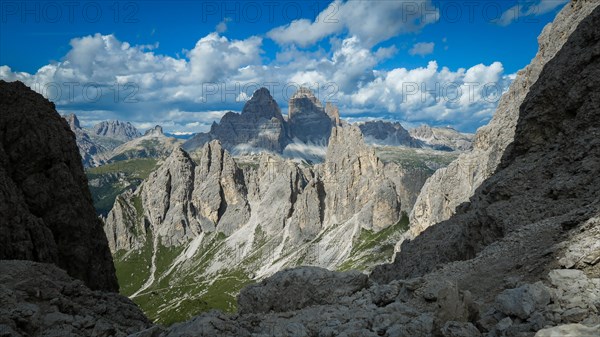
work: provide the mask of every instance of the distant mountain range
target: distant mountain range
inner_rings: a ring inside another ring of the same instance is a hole
[[[281,154],[285,157],[303,156],[312,160],[322,161],[331,131],[332,127],[349,124],[341,119],[337,108],[329,102],[324,106],[309,89],[301,88],[289,99],[289,110],[287,116],[282,115],[281,110],[266,88],[258,89],[244,107],[241,113],[229,112],[225,114],[219,123],[213,123],[209,132],[199,133],[182,145],[185,150],[193,152],[212,140],[219,140],[225,149],[234,155],[253,154],[265,151]],[[379,146],[401,146],[417,148],[429,148],[445,151],[466,151],[470,149],[473,135],[461,133],[451,128],[434,128],[424,125],[416,129],[408,131],[398,122],[378,121],[371,121],[358,124],[367,144]]]
[[[115,161],[136,158],[166,158],[176,146],[180,146],[190,153],[200,150],[204,145],[213,140],[219,140],[225,150],[236,156],[267,152],[281,155],[285,158],[299,159],[311,162],[323,162],[332,127],[350,124],[341,118],[337,107],[330,103],[323,105],[309,89],[301,88],[290,98],[288,114],[283,115],[279,106],[265,87],[257,90],[239,113],[228,111],[218,123],[214,122],[208,132],[182,136],[164,133],[159,125],[143,135],[130,123],[116,120],[101,122],[88,129],[81,127],[76,116],[72,114],[65,117],[76,136],[81,155],[85,167],[94,167]],[[357,124],[364,136],[366,144],[374,146],[398,146],[414,148],[426,148],[443,151],[469,151],[472,147],[473,135],[461,133],[451,128],[436,128],[425,125],[407,131],[399,122],[379,121],[366,121]]]
[[[55,105],[20,82],[0,82],[0,303],[0,336],[106,336],[171,337],[204,336],[441,336],[445,337],[520,336],[600,336],[600,136],[600,29],[600,8],[597,1],[576,0],[566,5],[538,39],[541,48],[529,66],[519,72],[502,98],[492,122],[478,130],[473,150],[465,153],[383,145],[368,146],[361,128],[335,119],[322,165],[293,161],[272,153],[234,157],[213,139],[192,155],[177,147],[163,161],[150,158],[119,161],[96,169],[143,161],[157,161],[137,189],[121,193],[103,224],[95,213],[73,133],[55,110]],[[420,167],[385,161],[396,153],[459,156],[425,181]],[[420,136],[431,141],[447,138],[453,131],[422,130]],[[387,129],[391,135],[407,136],[398,126],[371,125],[372,129]],[[130,141],[163,137],[159,126]],[[393,262],[373,267],[394,254]],[[81,129],[74,118],[70,127]],[[85,133],[87,141],[99,136]],[[411,195],[420,190],[416,203]],[[380,135],[377,141],[394,139]]]
[[[77,143],[84,166],[85,167],[96,167],[112,162],[129,159],[138,158],[162,158],[168,156],[176,146],[178,146],[183,142],[173,137],[169,137],[164,134],[161,127],[157,126],[149,130],[143,135],[129,122],[125,122],[116,120],[103,121],[90,128],[82,128],[76,114],[71,114],[63,117],[67,120],[71,129],[75,134]]]

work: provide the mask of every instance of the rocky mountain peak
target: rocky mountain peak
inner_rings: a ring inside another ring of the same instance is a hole
[[[356,125],[345,125],[332,128],[324,169],[324,174],[323,178],[328,197],[326,201],[327,208],[326,219],[333,221],[344,221],[351,218],[363,219],[361,225],[377,231],[397,222],[400,217],[401,207],[401,202],[394,182],[386,177],[384,164],[379,160],[372,148],[365,144],[361,130]],[[394,169],[387,170],[391,173]]]
[[[127,141],[141,136],[140,132],[129,122],[123,122],[116,120],[112,120],[110,121],[103,121],[95,125],[92,129],[92,133],[99,136],[102,136],[120,140],[123,141]]]
[[[341,125],[341,121],[339,112],[339,108],[331,102],[327,102],[325,107],[325,111],[328,116],[332,119],[337,126]]]
[[[336,123],[325,111],[321,103],[310,89],[302,87],[289,99],[289,106],[288,117],[289,129],[291,136],[305,143],[309,143],[326,144],[332,128]]]
[[[148,130],[144,133],[144,136],[164,136],[163,129],[160,125],[156,125],[156,126]]]
[[[254,92],[253,96],[245,105],[241,114],[230,111],[225,114],[218,123],[212,123],[209,133],[199,133],[185,143],[184,148],[189,151],[200,149],[207,143],[215,139],[220,141],[224,148],[236,154],[253,153],[266,150],[268,151],[281,152],[289,140],[288,137],[287,126],[280,109],[277,103],[266,88],[260,88]]]
[[[274,117],[280,120],[283,120],[283,115],[282,117],[281,111],[277,103],[271,95],[268,89],[263,87],[259,89],[254,92],[251,98],[244,106],[242,110],[242,114],[255,114],[258,116],[265,118],[270,118]]]
[[[360,124],[359,127],[365,138],[365,141],[369,144],[381,146],[402,146],[415,147],[419,148],[424,146],[424,143],[412,137],[406,129],[398,122],[388,122],[379,120],[377,121],[368,121]]]
[[[336,153],[353,153],[351,152],[359,153],[366,149],[362,133],[358,127],[354,125],[350,125],[346,126],[333,128],[330,137],[327,158],[334,157]]]
[[[315,95],[313,91],[308,88],[304,87],[300,87],[292,96],[290,99],[290,102],[295,101],[302,99],[306,99],[308,100],[317,107],[319,108],[323,108],[322,104]]]
[[[67,121],[71,130],[75,131],[76,130],[81,129],[80,123],[77,117],[74,113],[68,114],[65,118]]]
[[[289,101],[289,107],[288,118],[291,120],[296,114],[309,113],[315,113],[315,114],[320,112],[325,113],[325,111],[321,103],[310,89],[304,87],[300,87],[292,96]]]

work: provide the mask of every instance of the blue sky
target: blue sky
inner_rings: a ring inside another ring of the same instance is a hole
[[[344,117],[354,121],[375,118],[398,120],[408,125],[423,123],[453,126],[469,133],[489,121],[502,91],[507,87],[517,71],[527,65],[537,51],[537,36],[563,6],[567,0],[437,1],[421,0],[346,1],[203,1],[109,1],[37,2],[3,1],[0,6],[0,78],[8,80],[20,79],[55,102],[62,113],[75,112],[86,126],[100,120],[115,118],[132,121],[142,129],[159,122],[170,132],[201,132],[228,110],[239,111],[253,90],[262,85],[269,87],[285,114],[289,97],[298,85],[313,87],[321,99],[335,101]]]

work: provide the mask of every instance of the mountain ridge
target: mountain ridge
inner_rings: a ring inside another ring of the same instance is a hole
[[[152,326],[126,298],[90,290],[51,265],[22,261],[0,261],[0,288],[2,329],[9,334],[82,335],[133,335],[138,337],[241,336],[409,336],[478,337],[518,336],[537,337],[562,336],[595,336],[600,334],[598,307],[600,296],[600,190],[600,90],[600,9],[598,2],[581,0],[568,3],[540,38],[540,52],[552,55],[543,66],[535,59],[526,72],[542,69],[525,92],[507,92],[505,102],[517,105],[512,137],[490,137],[488,146],[502,149],[481,162],[481,171],[500,156],[494,171],[448,220],[427,228],[412,240],[404,242],[393,263],[377,267],[369,276],[356,272],[334,272],[310,265],[281,271],[240,291],[237,313],[230,315],[214,310],[169,327]],[[215,232],[207,236],[207,246],[201,232],[183,249],[169,249],[149,235],[150,251],[128,252],[119,257],[129,258],[130,268],[119,275],[137,277],[126,285],[154,315],[176,312],[194,312],[194,303],[224,310],[232,307],[215,305],[232,289],[251,282],[239,269],[227,270],[226,279],[196,278],[180,269],[215,271],[226,264],[239,265],[238,253],[258,247],[270,254],[286,249],[285,239],[271,247],[264,232],[281,230],[281,222],[274,221],[289,216],[289,203],[310,206],[304,213],[313,213],[308,219],[321,219],[322,187],[327,190],[357,185],[358,192],[381,191],[355,177],[365,175],[383,183],[379,169],[386,166],[360,139],[361,133],[356,126],[344,125],[332,130],[330,162],[313,166],[290,162],[264,152],[259,163],[247,162],[239,166],[215,140],[204,146],[198,163],[184,151],[177,150],[169,157],[172,163],[155,171],[156,194],[142,188],[126,199],[144,194],[153,206],[151,221],[162,222],[166,215],[195,214],[194,201],[188,194],[204,183],[203,191],[214,191],[215,198],[198,198],[207,204],[203,217],[211,221],[245,208],[228,202],[244,195],[254,198],[250,204],[251,213],[256,205],[283,205],[253,217],[272,220],[263,225],[257,221],[247,230],[234,230],[230,236]],[[64,143],[40,142],[40,148],[32,147],[32,153],[41,156],[62,151],[64,144],[71,144],[68,165],[81,167],[72,135],[55,112],[52,118],[69,137],[58,138]],[[334,240],[336,234],[347,235],[347,228],[338,229],[333,223],[331,231],[314,239],[340,250],[347,247]],[[0,123],[3,137],[23,139],[4,124],[15,125],[29,114],[15,114],[15,123]],[[168,228],[166,237],[177,238],[187,229],[177,220]],[[299,221],[288,228],[313,237],[311,223]],[[0,180],[7,168],[17,173],[16,178],[36,176],[11,165],[0,165]],[[331,257],[326,250],[302,256],[302,263]],[[0,147],[0,164],[18,157],[14,150],[2,155],[11,142]],[[2,90],[0,104],[13,103],[17,95]],[[251,259],[245,261],[253,271],[266,272]],[[374,204],[367,201],[364,215],[373,216]],[[368,245],[374,238],[372,232],[360,230]],[[238,245],[249,238],[257,238],[254,247]],[[207,286],[199,302],[195,288]],[[137,216],[139,202],[131,201],[131,211]],[[176,303],[164,303],[165,295],[177,297]],[[565,37],[548,39],[547,32],[554,32]],[[329,201],[344,210],[342,201],[334,198]],[[352,209],[358,209],[365,199],[358,199]],[[17,208],[5,207],[0,210],[20,212]],[[141,220],[139,230],[150,228]],[[84,176],[76,185],[85,188]],[[171,203],[182,198],[192,203]],[[516,86],[532,79],[525,76]],[[49,190],[54,198],[59,188]],[[333,219],[325,211],[322,219]],[[327,180],[339,171],[342,176]],[[53,139],[46,133],[43,140]],[[16,110],[25,104],[14,104]]]
[[[406,237],[412,239],[426,228],[449,218],[460,204],[467,202],[481,183],[495,172],[506,149],[512,141],[519,114],[519,108],[531,87],[537,80],[544,67],[562,47],[570,35],[576,28],[579,21],[593,10],[588,1],[579,1],[568,4],[558,15],[554,22],[546,26],[538,38],[539,46],[538,52],[530,64],[518,73],[507,93],[502,96],[496,113],[489,124],[479,129],[476,133],[472,151],[461,155],[458,159],[447,167],[439,170],[428,180],[420,194],[411,215],[412,226]]]

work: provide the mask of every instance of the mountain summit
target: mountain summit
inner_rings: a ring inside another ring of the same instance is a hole
[[[116,120],[112,120],[110,121],[103,121],[95,125],[92,129],[95,135],[107,137],[123,141],[128,141],[140,137],[141,133],[129,122],[123,122]]]
[[[277,103],[266,88],[256,90],[250,100],[245,104],[241,114],[230,111],[223,116],[219,123],[213,123],[208,133],[199,133],[185,143],[183,147],[190,151],[201,148],[205,144],[213,140],[219,140],[224,148],[234,153],[250,153],[264,151],[268,151],[280,153],[288,142],[287,131],[287,126],[280,109]]]
[[[332,128],[336,122],[326,112],[321,103],[310,89],[302,87],[289,99],[289,104],[288,121],[291,138],[299,140],[304,143],[326,144],[330,136]]]

